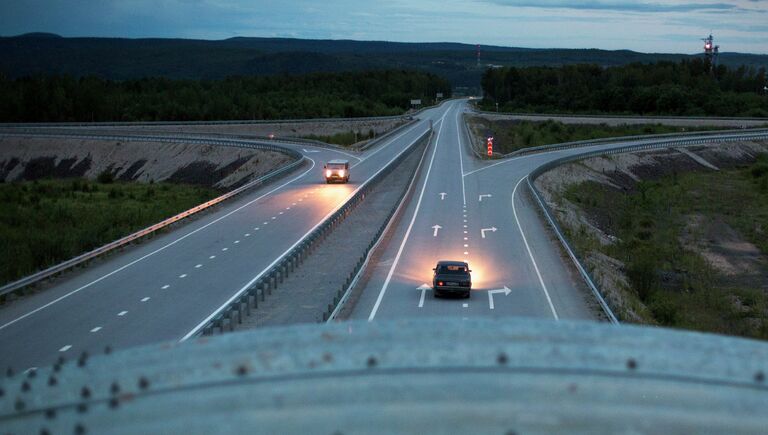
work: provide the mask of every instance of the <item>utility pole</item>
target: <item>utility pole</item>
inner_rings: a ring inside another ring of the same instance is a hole
[[[481,56],[480,48],[480,44],[477,44],[476,47],[476,65],[479,69],[480,65],[480,54]]]

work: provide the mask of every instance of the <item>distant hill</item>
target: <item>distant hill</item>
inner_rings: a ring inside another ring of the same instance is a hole
[[[456,43],[411,43],[341,40],[312,40],[277,38],[248,38],[240,37],[222,40],[90,38],[67,38],[45,33],[32,33],[13,37],[0,37],[0,72],[11,78],[40,74],[69,74],[77,77],[91,75],[118,80],[155,76],[172,78],[217,79],[235,75],[260,75],[393,69],[414,69],[434,73],[449,79],[454,87],[478,88],[482,71],[489,65],[518,66],[546,65],[553,66],[578,63],[593,63],[605,66],[621,65],[634,62],[676,61],[693,56],[681,54],[648,54],[625,50],[612,51],[593,49],[535,49],[481,45],[481,65],[477,66],[475,45]],[[721,63],[735,66],[743,64],[754,67],[768,66],[768,55],[721,53]]]

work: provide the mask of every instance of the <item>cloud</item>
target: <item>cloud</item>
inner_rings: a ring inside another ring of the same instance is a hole
[[[541,0],[537,1],[525,0],[485,0],[490,3],[502,6],[525,7],[544,9],[568,9],[625,12],[655,13],[666,12],[687,12],[716,11],[731,11],[743,9],[734,3],[669,3],[647,2],[636,2],[612,0],[601,1],[597,0],[566,1],[562,0]],[[756,2],[759,0],[750,0],[750,2]]]

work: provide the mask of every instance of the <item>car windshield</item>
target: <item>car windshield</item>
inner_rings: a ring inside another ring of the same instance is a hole
[[[443,265],[438,268],[438,273],[443,274],[464,274],[467,272],[467,268],[465,266],[455,265]]]
[[[345,169],[345,165],[343,164],[337,164],[333,163],[335,164],[328,164],[327,167],[329,169]]]

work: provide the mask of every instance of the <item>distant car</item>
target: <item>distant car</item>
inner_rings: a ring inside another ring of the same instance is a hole
[[[349,182],[349,162],[346,160],[329,160],[324,166],[325,175],[326,183],[338,182],[345,183]]]
[[[469,298],[471,293],[471,271],[469,268],[468,263],[460,261],[439,261],[434,269],[433,284],[434,297],[439,297],[445,294],[454,294],[463,296],[465,298]]]

